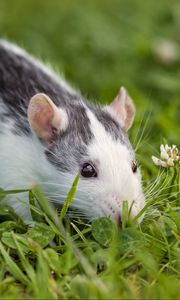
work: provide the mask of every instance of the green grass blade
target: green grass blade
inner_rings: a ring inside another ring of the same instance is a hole
[[[88,245],[88,242],[84,236],[81,230],[79,230],[79,229],[75,224],[71,222],[71,225],[75,230],[80,238],[81,238],[85,245]]]
[[[25,257],[25,256],[15,235],[14,232],[11,232],[14,242],[17,248],[18,252],[21,262],[22,265],[25,271],[28,275],[28,276],[31,280],[32,281],[34,279],[35,275],[34,269],[33,268],[29,262]]]
[[[122,216],[122,220],[121,218],[122,224],[122,229],[123,229],[127,226],[129,218],[129,212],[128,201],[123,201]]]
[[[58,299],[59,290],[57,286],[55,281],[51,275],[49,266],[48,266],[47,262],[43,256],[43,252],[40,250],[39,252],[38,250],[37,266],[35,282],[35,291],[36,299]]]
[[[69,192],[62,208],[60,215],[60,219],[62,220],[66,214],[69,207],[72,202],[75,195],[77,186],[79,179],[79,173],[75,178],[75,179]]]
[[[30,284],[30,282],[27,278],[23,273],[16,263],[14,262],[8,253],[5,249],[2,243],[0,241],[0,250],[5,261],[10,271],[16,279],[23,283],[23,284],[28,285]]]

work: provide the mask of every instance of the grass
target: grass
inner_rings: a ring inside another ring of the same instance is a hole
[[[145,218],[140,225],[129,219],[127,207],[124,205],[121,230],[109,219],[104,217],[96,220],[91,224],[85,224],[80,220],[62,223],[62,214],[58,214],[45,198],[37,186],[31,192],[31,203],[38,203],[41,208],[37,208],[34,204],[30,204],[31,210],[36,213],[36,219],[32,213],[34,220],[34,227],[28,227],[17,215],[10,213],[0,225],[1,241],[0,245],[1,259],[1,279],[0,286],[1,298],[10,299],[28,298],[43,299],[91,299],[148,298],[163,298],[179,299],[180,256],[179,245],[180,240],[179,233],[180,229],[179,188],[178,175],[174,176],[176,169],[168,174],[164,173],[160,181],[161,189],[156,188],[159,192],[158,196],[152,197],[152,201],[148,202],[145,209]],[[67,208],[67,203],[71,201],[67,198],[64,207]],[[3,213],[3,206],[1,206],[1,216]]]
[[[179,15],[180,7],[179,0],[148,1],[136,0],[70,1],[0,0],[0,35],[19,43],[36,56],[48,61],[76,86],[80,88],[85,95],[102,103],[111,101],[122,84],[127,87],[137,106],[137,116],[133,127],[130,131],[130,138],[137,154],[137,158],[141,166],[144,188],[147,198],[147,204],[144,210],[145,216],[141,224],[129,220],[127,205],[124,205],[122,229],[118,230],[110,219],[103,218],[95,221],[91,224],[86,224],[79,220],[64,221],[64,217],[73,195],[78,180],[77,176],[60,215],[48,203],[37,186],[29,193],[29,202],[31,213],[35,223],[34,227],[27,226],[9,206],[0,205],[0,265],[0,299],[127,299],[165,299],[180,299],[180,293],[180,183],[179,169],[160,170],[153,165],[151,159],[152,155],[158,156],[159,146],[162,142],[179,145],[180,73]],[[162,40],[170,43],[176,53],[172,61],[162,60],[162,47],[159,55],[158,51]],[[1,191],[0,199],[15,191]],[[39,209],[34,205],[39,202]]]

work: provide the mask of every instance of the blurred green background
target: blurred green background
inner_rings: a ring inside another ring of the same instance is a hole
[[[140,151],[141,157],[145,164],[150,165],[146,157],[154,154],[162,141],[166,140],[170,143],[179,144],[180,118],[179,114],[180,106],[180,1],[176,0],[110,0],[75,0],[68,0],[64,1],[52,0],[0,0],[0,36],[15,42],[27,49],[32,54],[51,64],[87,97],[98,101],[109,102],[114,98],[121,85],[127,87],[137,106],[137,115],[134,126],[130,133],[131,139],[135,146],[142,133],[143,137]],[[144,133],[143,129],[147,122]]]

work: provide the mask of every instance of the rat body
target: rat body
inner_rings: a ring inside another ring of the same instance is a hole
[[[79,173],[80,177],[75,198],[71,204],[71,208],[79,211],[79,215],[86,217],[91,220],[100,216],[111,216],[118,222],[120,221],[123,201],[127,200],[130,207],[133,201],[131,213],[133,217],[144,207],[144,196],[142,191],[140,173],[136,165],[134,152],[128,138],[127,131],[131,125],[135,114],[135,109],[132,101],[123,87],[118,95],[110,105],[102,107],[89,102],[78,92],[73,89],[62,79],[41,63],[33,58],[20,48],[6,41],[0,41],[0,48],[0,183],[0,187],[4,189],[28,189],[34,184],[40,185],[46,195],[57,205],[62,205],[75,177]],[[4,201],[10,205],[26,220],[30,220],[30,213],[27,194],[7,196]]]

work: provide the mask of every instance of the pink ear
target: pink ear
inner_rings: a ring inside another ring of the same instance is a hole
[[[61,109],[57,108],[56,106],[48,96],[44,94],[37,94],[31,98],[28,109],[27,113],[29,122],[32,129],[37,135],[49,143],[52,139],[55,131],[65,130],[67,126],[68,121],[66,112]]]
[[[111,104],[110,107],[116,115],[120,120],[124,129],[127,131],[131,126],[133,122],[135,114],[135,107],[133,102],[129,95],[124,87],[121,87],[121,88],[118,95],[117,96]]]

